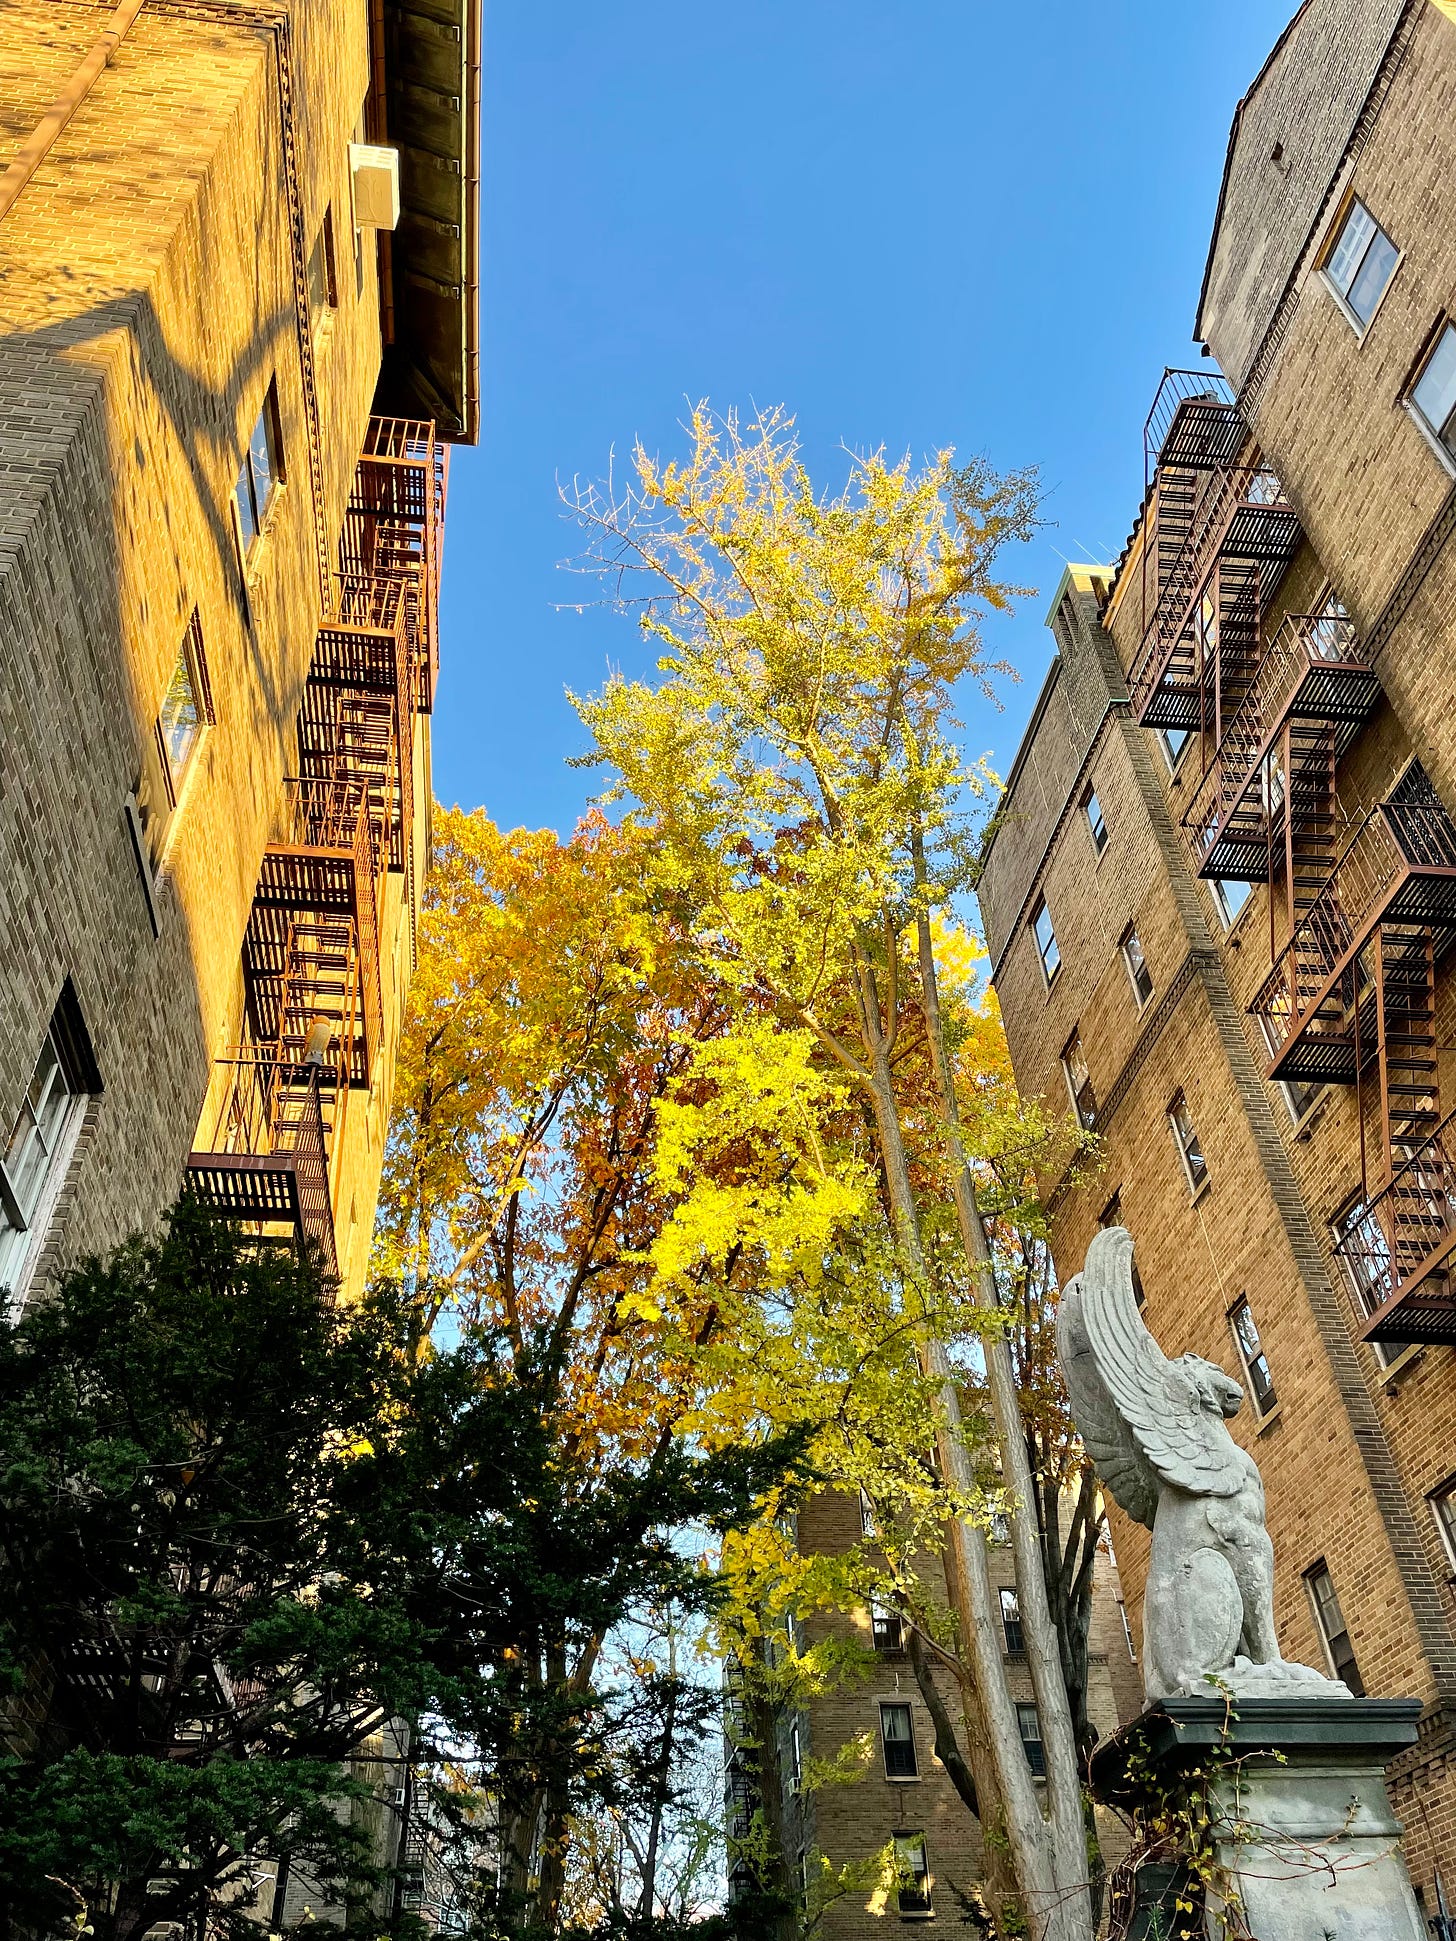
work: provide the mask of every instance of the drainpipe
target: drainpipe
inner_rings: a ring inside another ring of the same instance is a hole
[[[109,24],[67,82],[62,91],[0,179],[0,222],[4,219],[94,85],[141,10],[145,0],[121,0],[112,13]]]

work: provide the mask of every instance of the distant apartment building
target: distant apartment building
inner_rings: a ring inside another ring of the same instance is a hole
[[[726,1821],[730,1844],[730,1891],[752,1871],[740,1848],[760,1811],[772,1822],[793,1885],[823,1941],[867,1941],[892,1920],[974,1923],[983,1879],[981,1830],[934,1750],[935,1727],[908,1656],[906,1623],[893,1607],[873,1605],[851,1614],[811,1614],[793,1627],[800,1650],[825,1642],[859,1647],[874,1658],[864,1677],[843,1679],[798,1707],[779,1707],[769,1740],[729,1677],[726,1740]],[[1141,1680],[1111,1555],[1097,1557],[1089,1646],[1088,1713],[1102,1737],[1142,1710]],[[1025,1656],[1010,1547],[993,1531],[989,1554],[1005,1659],[1026,1758],[1034,1775],[1044,1770],[1040,1723]],[[807,1503],[797,1516],[796,1543],[804,1556],[839,1555],[874,1535],[868,1509],[857,1495],[830,1489]],[[877,1880],[826,1896],[828,1875],[868,1868],[877,1856],[894,1857],[895,1883]],[[965,1746],[961,1698],[950,1672],[939,1666],[933,1680],[963,1754]],[[918,1566],[931,1599],[946,1597],[940,1560],[928,1557]],[[842,1755],[855,1777],[821,1785],[804,1782]],[[1102,1831],[1110,1863],[1122,1855],[1120,1827],[1110,1819]]]
[[[125,0],[12,0],[0,46],[0,370],[0,1284],[12,1315],[75,1260],[154,1224],[185,1187],[250,1232],[309,1243],[351,1299],[365,1274],[429,837],[430,756],[447,449],[477,436],[478,0]]]
[[[1166,1351],[1208,1355],[1244,1383],[1248,1401],[1232,1429],[1261,1465],[1276,1556],[1281,1649],[1373,1695],[1415,1694],[1426,1705],[1419,1742],[1392,1773],[1415,1879],[1432,1918],[1456,1902],[1456,1143],[1456,819],[1456,64],[1456,20],[1429,0],[1310,0],[1292,20],[1236,115],[1196,330],[1217,364],[1165,376],[1146,426],[1147,494],[1120,563],[1068,570],[1048,616],[1058,651],[1011,772],[985,861],[979,897],[1018,1085],[1068,1108],[1099,1136],[1100,1160],[1087,1176],[1048,1182],[1058,1274],[1074,1274],[1097,1227],[1120,1222],[1134,1234],[1145,1316]],[[1114,1538],[1135,1625],[1147,1561],[1147,1533],[1116,1516]]]

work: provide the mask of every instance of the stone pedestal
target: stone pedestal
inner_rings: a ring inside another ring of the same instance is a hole
[[[1092,1790],[1102,1802],[1148,1813],[1167,1800],[1206,1791],[1216,1877],[1192,1932],[1215,1937],[1250,1935],[1257,1941],[1428,1941],[1399,1845],[1401,1826],[1392,1813],[1383,1773],[1392,1756],[1414,1742],[1421,1706],[1416,1700],[1236,1699],[1209,1696],[1163,1700],[1099,1749],[1092,1760]],[[1163,1941],[1189,1929],[1173,1911],[1188,1882],[1175,1854],[1157,1853],[1135,1875],[1130,1941]]]

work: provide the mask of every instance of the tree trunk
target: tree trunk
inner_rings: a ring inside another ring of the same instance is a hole
[[[1039,1706],[1047,1688],[1048,1706],[1042,1716],[1044,1741],[1050,1724],[1054,1742],[1047,1745],[1050,1822],[1044,1817],[1022,1743],[1015,1707],[1005,1675],[984,1531],[957,1521],[950,1526],[963,1642],[1000,1784],[1007,1842],[1028,1929],[1035,1941],[1090,1941],[1091,1931],[1080,1795],[1066,1702],[1034,1531],[1030,1536],[1036,1591],[1022,1604],[1028,1655]],[[895,1098],[887,1044],[882,1035],[872,1048],[870,1090],[897,1238],[910,1273],[923,1281],[925,1263],[912,1181]],[[937,1441],[944,1473],[960,1493],[974,1494],[977,1479],[961,1431],[960,1393],[943,1343],[931,1329],[923,1328],[920,1341],[921,1363],[936,1386],[941,1418]],[[993,1375],[991,1392],[1010,1482],[1023,1506],[1027,1500],[1025,1443],[1012,1378],[1009,1423],[1002,1386]],[[980,1278],[988,1251],[977,1215],[973,1238],[962,1231],[972,1272]],[[988,1369],[999,1346],[1006,1373],[1011,1369],[1005,1342],[986,1344]],[[1072,1836],[1067,1832],[1067,1775],[1071,1778]],[[1011,1521],[1022,1526],[1022,1550],[1027,1538],[1024,1512]],[[1052,1781],[1053,1743],[1058,1753],[1056,1786]],[[1050,1689],[1046,1666],[1055,1672],[1055,1694]],[[1018,1553],[1018,1594],[1025,1572]]]
[[[1020,1785],[1006,1785],[1007,1835],[1035,1941],[1090,1941],[1092,1924],[1080,1770],[1057,1630],[1052,1621],[1041,1553],[1035,1493],[1009,1340],[993,1335],[983,1342],[988,1385],[1011,1508],[1009,1524],[1023,1637],[1039,1716],[1046,1766],[1046,1819],[1032,1789],[1029,1813]],[[976,1202],[973,1181],[961,1135],[953,1077],[945,1049],[929,919],[923,913],[917,921],[925,1016],[944,1117],[944,1134],[961,1239],[982,1307],[998,1307],[993,1257]],[[1013,1749],[1025,1770],[1013,1706],[1000,1671],[999,1647],[993,1678],[981,1669],[979,1637],[975,1667],[990,1734],[1005,1778]],[[985,1540],[978,1531],[968,1561],[975,1605],[985,1604],[984,1621],[992,1624]],[[947,1389],[958,1404],[942,1344],[933,1343]],[[957,1481],[974,1482],[963,1447],[957,1444]]]

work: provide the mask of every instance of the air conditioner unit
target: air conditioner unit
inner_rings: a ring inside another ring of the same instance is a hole
[[[399,154],[396,148],[351,142],[349,152],[355,226],[393,231],[398,224],[400,212]]]

